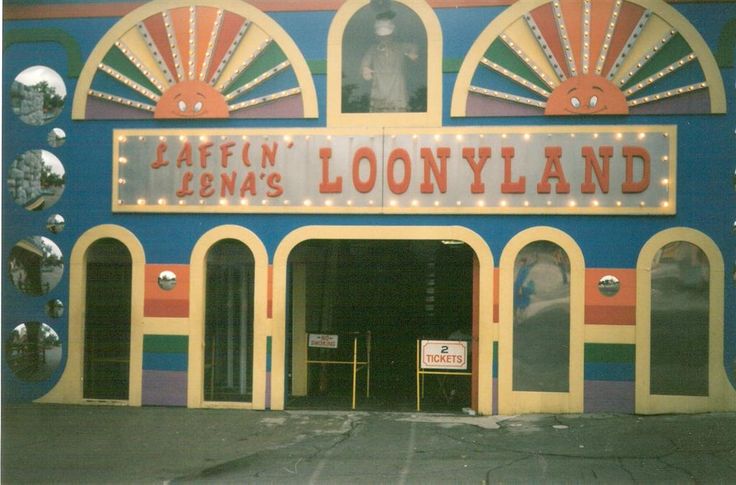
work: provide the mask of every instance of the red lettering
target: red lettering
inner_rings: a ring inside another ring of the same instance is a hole
[[[322,181],[319,186],[320,193],[342,193],[342,177],[338,176],[335,180],[331,181],[329,179],[329,169],[330,159],[332,155],[332,149],[328,147],[324,147],[319,149],[319,153],[322,163]]]
[[[266,193],[267,196],[273,198],[278,197],[283,194],[284,190],[280,183],[282,177],[278,172],[270,173],[267,179],[267,184],[271,190]]]
[[[183,176],[181,185],[179,189],[176,193],[177,197],[183,197],[188,196],[193,194],[193,190],[188,186],[193,179],[194,175],[191,171],[186,171]]]
[[[555,189],[556,193],[569,193],[570,189],[570,185],[565,178],[560,159],[562,152],[561,146],[545,147],[546,164],[544,170],[541,181],[537,185],[537,193],[550,193],[551,189],[550,178],[554,178],[558,180]]]
[[[243,165],[247,167],[251,167],[251,162],[249,158],[249,156],[250,142],[245,142],[241,151],[241,158]]]
[[[439,168],[430,148],[423,148],[419,151],[424,162],[424,178],[420,188],[421,193],[434,193],[434,185],[430,180],[430,173],[433,175],[441,194],[447,192],[447,159],[450,155],[450,149],[447,147],[439,147],[437,150],[437,157],[441,159]]]
[[[191,145],[188,141],[183,144],[176,161],[177,165],[177,169],[181,167],[184,162],[188,166],[192,166],[192,154]]]
[[[200,176],[200,188],[199,193],[200,197],[207,198],[212,196],[215,191],[213,187],[214,175],[209,172],[203,172]]]
[[[233,196],[235,191],[235,184],[237,175],[237,171],[232,171],[229,175],[226,173],[221,173],[221,184],[220,197],[226,197],[226,195]]]
[[[228,160],[232,153],[229,149],[235,146],[235,142],[230,141],[220,145],[220,149],[221,157],[220,164],[223,169],[228,167],[229,160]]]
[[[594,172],[602,193],[607,194],[609,191],[609,178],[610,159],[613,154],[613,147],[609,146],[605,146],[599,147],[599,155],[602,160],[603,166],[600,166],[594,152],[593,148],[585,145],[582,149],[582,155],[585,161],[584,181],[581,185],[581,192],[588,194],[595,193],[596,187],[592,180],[592,175]]]
[[[253,196],[257,195],[256,186],[256,178],[254,172],[249,172],[245,178],[245,179],[241,185],[240,190],[240,197],[244,198],[247,191]]]
[[[475,158],[475,149],[473,148],[467,147],[462,149],[462,156],[470,166],[473,173],[473,182],[470,187],[473,194],[481,194],[485,192],[485,185],[482,181],[481,174],[484,167],[488,159],[491,155],[491,147],[480,147],[478,151],[479,159],[477,162]]]
[[[622,193],[640,193],[648,188],[650,181],[650,155],[643,147],[623,146],[622,153],[626,160],[625,182],[622,185]],[[640,159],[642,163],[642,178],[638,181],[633,181],[634,163],[634,159]]]
[[[156,160],[151,164],[151,168],[156,169],[169,164],[168,160],[164,160],[163,156],[166,151],[168,147],[165,142],[160,142],[157,147]]]
[[[374,187],[376,182],[377,172],[377,166],[375,153],[370,147],[360,147],[354,154],[352,166],[352,177],[354,187],[361,193],[369,193]],[[369,171],[367,179],[363,180],[360,176],[360,166],[363,159],[368,162]]]
[[[211,153],[209,150],[214,144],[211,142],[207,142],[200,144],[198,148],[200,160],[200,168],[207,168],[207,160]]]
[[[262,168],[266,168],[268,164],[272,167],[275,166],[278,144],[274,141],[270,147],[265,143],[261,145],[262,150],[261,165]]]
[[[397,194],[403,194],[408,190],[411,179],[411,161],[408,153],[405,149],[399,148],[395,148],[391,153],[387,162],[387,184],[392,193]],[[401,181],[397,181],[395,174],[395,168],[396,164],[400,159],[403,163],[404,167],[403,179]]]
[[[504,181],[501,185],[501,192],[507,194],[518,194],[525,193],[526,189],[525,182],[526,184],[526,179],[523,175],[515,182],[512,181],[512,161],[515,154],[515,149],[512,147],[502,147],[501,151],[501,155],[504,160]]]

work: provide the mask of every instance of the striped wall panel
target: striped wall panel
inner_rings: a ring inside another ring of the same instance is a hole
[[[187,406],[187,400],[188,340],[188,336],[152,335],[144,336],[143,352],[142,405],[173,406]]]

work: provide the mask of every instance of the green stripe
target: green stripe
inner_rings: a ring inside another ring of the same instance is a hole
[[[501,40],[497,39],[491,45],[485,53],[485,57],[490,60],[509,70],[510,72],[543,89],[548,90],[550,89],[523,60]]]
[[[156,87],[127,57],[124,53],[114,46],[108,52],[103,59],[103,63],[114,69],[123,75],[129,78],[133,81],[150,90],[158,95],[162,94]]]
[[[278,65],[288,59],[277,43],[273,42],[268,45],[240,75],[236,79],[223,94],[227,95]]]
[[[153,353],[188,353],[188,336],[154,335],[144,335],[143,351]]]
[[[677,34],[672,38],[622,87],[623,91],[657,73],[663,69],[690,54],[692,51],[686,40],[679,34]]]
[[[635,346],[630,344],[585,344],[585,363],[635,363]]]

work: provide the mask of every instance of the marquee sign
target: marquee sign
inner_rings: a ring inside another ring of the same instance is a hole
[[[537,213],[667,215],[676,212],[676,125],[647,126],[448,127],[435,129],[326,129],[114,130],[113,212],[359,213],[470,214],[514,214]]]

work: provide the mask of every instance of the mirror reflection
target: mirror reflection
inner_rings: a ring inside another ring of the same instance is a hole
[[[518,253],[514,268],[514,278],[513,365],[513,387],[514,391],[567,392],[569,388],[570,308],[570,264],[568,256],[560,246],[548,241],[537,241],[526,246]]]
[[[176,274],[171,271],[167,270],[161,272],[158,277],[158,285],[162,290],[169,291],[173,289],[176,285],[177,281],[176,280]]]
[[[620,288],[620,283],[619,279],[615,276],[611,275],[606,275],[601,277],[598,283],[598,289],[601,294],[605,296],[614,296],[619,292]]]
[[[7,183],[12,199],[19,205],[30,211],[42,210],[53,206],[63,194],[65,186],[65,170],[60,160],[49,151],[34,149],[19,155],[12,163],[8,171]]]
[[[20,379],[27,381],[42,381],[48,379],[59,366],[62,356],[62,346],[58,334],[47,324],[35,321],[29,321],[18,326],[12,331],[6,342],[5,354],[7,363],[14,375]]]
[[[346,26],[343,38],[342,55],[342,112],[349,113],[392,112],[427,112],[427,36],[422,21],[414,11],[397,2],[380,1],[367,5],[355,13]]]
[[[58,299],[54,299],[48,301],[45,306],[46,313],[49,317],[56,318],[60,318],[64,313],[64,305],[62,301]]]
[[[651,340],[650,347],[651,363],[650,390],[652,394],[699,396],[708,396],[710,267],[706,255],[700,248],[689,242],[677,241],[666,245],[655,255],[651,269]]]
[[[48,133],[47,140],[50,146],[56,148],[61,146],[65,143],[66,139],[66,133],[62,129],[58,128],[54,128]]]
[[[15,287],[24,293],[33,296],[43,295],[54,289],[61,279],[64,271],[63,256],[58,246],[48,238],[40,236],[31,236],[18,241],[10,251],[9,264],[10,278]]]
[[[49,231],[55,234],[59,233],[64,230],[65,224],[65,220],[62,216],[58,214],[54,214],[48,218],[46,226]]]
[[[67,93],[65,83],[59,74],[49,67],[37,65],[26,69],[17,75],[11,86],[11,104],[13,111],[24,123],[34,126],[44,125],[56,119],[63,110]]]

